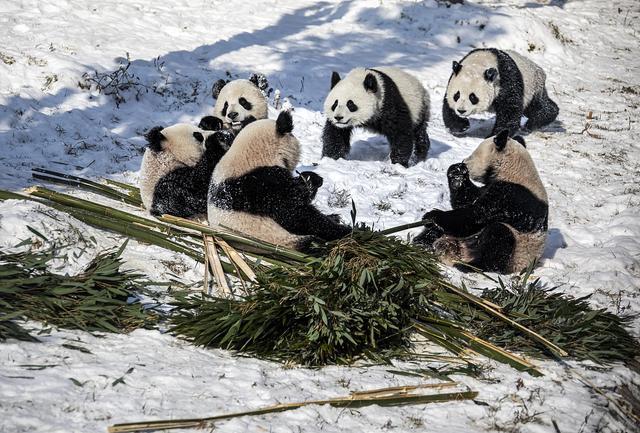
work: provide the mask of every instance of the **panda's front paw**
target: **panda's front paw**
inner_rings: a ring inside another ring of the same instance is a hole
[[[468,119],[464,118],[461,118],[454,123],[448,126],[449,131],[454,135],[459,136],[463,135],[468,131],[470,127],[470,123]]]
[[[447,176],[449,183],[450,189],[456,189],[461,187],[469,178],[469,173],[468,168],[465,163],[458,163],[450,166],[447,172]]]
[[[223,121],[215,116],[204,116],[200,121],[198,127],[204,130],[211,131],[217,131],[223,129]]]
[[[434,244],[440,237],[444,235],[444,231],[440,227],[435,224],[431,223],[426,223],[425,227],[421,233],[413,239],[413,243],[423,246],[427,249],[432,250]]]
[[[320,188],[323,184],[323,178],[319,175],[314,172],[309,171],[305,171],[300,173],[300,177],[304,179],[305,183],[307,183],[312,189],[316,190]]]

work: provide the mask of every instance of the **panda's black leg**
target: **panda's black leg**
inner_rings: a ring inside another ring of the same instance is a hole
[[[469,128],[470,124],[469,120],[465,118],[458,116],[455,112],[449,105],[445,94],[442,111],[443,120],[445,125],[452,133],[456,134],[460,134],[465,132]]]
[[[467,166],[463,163],[458,163],[450,166],[448,170],[447,175],[450,193],[450,202],[453,209],[463,208],[469,206],[480,196],[481,188],[471,182]]]
[[[557,117],[559,113],[559,109],[556,103],[550,99],[545,88],[540,93],[534,96],[528,107],[524,110],[524,114],[528,119],[525,125],[525,129],[532,130],[537,129],[546,125],[554,121]]]
[[[391,163],[398,163],[408,168],[409,160],[413,152],[414,142],[412,134],[403,131],[396,135],[388,137],[391,151],[390,154]]]
[[[510,229],[504,224],[500,223],[493,223],[485,227],[474,242],[475,257],[470,264],[475,267],[487,271],[503,273],[507,273],[511,272],[511,260],[516,244],[516,240],[514,235]]]
[[[520,128],[520,123],[523,113],[523,108],[521,104],[509,103],[511,104],[496,104],[496,117],[495,124],[491,133],[487,138],[496,135],[503,130],[508,129],[510,137],[516,134]]]
[[[325,215],[312,205],[304,205],[290,211],[285,215],[281,215],[282,226],[294,233],[302,235],[312,235],[327,241],[338,239],[350,234],[352,230],[351,227],[342,224],[333,216]]]
[[[350,148],[350,142],[352,130],[354,128],[339,128],[334,125],[328,120],[327,120],[324,127],[322,139],[323,141],[322,157],[326,156],[335,159],[344,158],[349,154]]]
[[[414,150],[416,161],[418,162],[426,160],[427,155],[430,147],[430,142],[427,131],[427,122],[425,121],[420,124],[415,130],[414,135],[414,140],[415,146]]]

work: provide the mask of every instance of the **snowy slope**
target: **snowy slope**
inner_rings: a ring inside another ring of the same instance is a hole
[[[558,122],[527,137],[528,148],[537,164],[550,198],[550,236],[543,264],[535,274],[572,296],[592,295],[592,304],[616,312],[640,312],[640,160],[638,115],[640,5],[635,1],[481,1],[447,7],[434,1],[275,2],[177,1],[164,4],[143,0],[131,2],[38,1],[0,1],[0,188],[15,190],[31,185],[30,167],[43,166],[92,178],[108,177],[133,183],[137,180],[145,129],[183,121],[194,122],[212,110],[210,86],[228,72],[242,78],[255,71],[264,73],[294,108],[295,131],[303,146],[302,170],[313,169],[326,180],[316,200],[320,209],[349,218],[351,197],[358,207],[358,219],[382,228],[417,220],[427,209],[448,207],[445,169],[469,154],[491,127],[491,122],[475,121],[473,137],[457,138],[445,131],[439,110],[452,63],[473,47],[492,46],[524,52],[547,71],[549,90],[561,109]],[[55,332],[42,344],[10,343],[0,344],[0,432],[99,432],[112,423],[145,419],[202,416],[288,401],[344,395],[352,390],[413,383],[418,379],[391,374],[388,367],[292,369],[216,350],[202,350],[158,332],[136,331],[130,335],[96,338],[85,333]],[[497,366],[481,381],[462,376],[454,378],[480,392],[479,401],[396,408],[366,408],[353,411],[319,407],[219,423],[219,431],[479,431],[550,432],[554,420],[560,431],[629,431],[604,398],[593,392],[564,367],[542,362],[543,379],[518,374],[508,367]],[[356,66],[394,65],[418,75],[432,96],[429,160],[407,169],[389,163],[385,139],[358,132],[348,161],[320,160],[323,101],[332,69],[344,73]],[[95,230],[56,212],[31,204],[8,201],[0,204],[0,246],[10,246],[31,235],[26,226],[68,238],[87,251],[77,259],[70,254],[69,273],[79,270],[98,250],[121,243],[117,236]],[[190,260],[132,241],[124,254],[128,265],[160,280],[176,274],[189,281],[199,281],[203,268]],[[640,394],[640,375],[620,366],[593,369],[584,363],[575,369],[614,395],[624,386]],[[112,72],[127,64],[127,54],[131,63],[127,70],[136,86],[123,92],[124,102],[85,88],[83,74]],[[478,277],[450,271],[454,279],[463,278],[470,287],[489,284]],[[70,340],[91,350],[90,355],[60,346]],[[133,367],[123,384],[111,384]],[[51,366],[32,370],[30,364]],[[633,329],[640,335],[639,319]]]

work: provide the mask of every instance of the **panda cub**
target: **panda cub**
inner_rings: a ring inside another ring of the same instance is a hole
[[[407,167],[413,152],[417,161],[425,161],[430,144],[427,132],[427,125],[429,118],[430,103],[427,91],[415,77],[399,69],[391,67],[379,67],[371,69],[358,68],[351,71],[343,80],[337,72],[333,72],[331,79],[331,89],[324,103],[324,109],[327,119],[323,133],[323,146],[322,155],[336,159],[346,157],[350,150],[350,139],[353,127],[362,127],[387,137],[390,145],[390,158],[392,163],[399,163]]]
[[[189,124],[177,124],[166,128],[154,127],[145,136],[148,143],[142,161],[139,184],[143,205],[153,215],[169,214],[185,218],[207,213],[207,191],[211,175],[215,166],[228,149],[233,140],[233,133],[226,131],[206,131]]]
[[[217,165],[213,173],[209,190],[208,218],[210,225],[231,229],[270,243],[303,251],[307,249],[313,239],[334,240],[351,233],[351,227],[340,224],[334,216],[324,215],[311,204],[318,187],[322,184],[321,176],[306,171],[296,178],[292,174],[299,161],[299,142],[292,134],[293,124],[291,113],[282,111],[276,121],[265,119],[255,121],[244,128],[237,136],[233,145]]]
[[[420,235],[413,239],[415,243],[422,244],[440,254],[446,263],[462,262],[483,270],[504,273],[518,272],[540,257],[545,245],[548,221],[548,203],[547,194],[532,160],[521,137],[509,138],[509,131],[505,129],[496,136],[483,141],[479,146],[464,162],[450,166],[447,173],[450,192],[451,211],[433,210],[425,214],[422,218],[431,220]],[[484,187],[477,187],[470,179],[484,183]]]
[[[211,130],[220,119],[223,123],[223,129],[232,129],[236,133],[249,123],[255,120],[268,118],[268,108],[267,101],[263,93],[268,87],[268,82],[262,74],[252,74],[249,79],[239,79],[231,81],[220,79],[212,86],[212,94],[216,102],[213,116],[207,116],[202,119],[199,125],[202,129]]]
[[[495,112],[496,116],[494,128],[489,136],[493,136],[504,129],[508,129],[512,137],[520,128],[520,121],[523,114],[528,118],[525,128],[529,130],[537,129],[554,121],[559,113],[558,105],[549,98],[545,85],[546,74],[537,64],[513,51],[503,51],[493,48],[472,50],[459,62],[453,61],[453,71],[449,80],[443,103],[443,120],[448,129],[454,133],[464,133],[469,127],[469,116],[485,112]]]

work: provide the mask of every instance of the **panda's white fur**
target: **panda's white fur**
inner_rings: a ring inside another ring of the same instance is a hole
[[[204,141],[200,142],[193,136],[194,132],[200,132],[205,139],[210,135],[212,131],[204,131],[193,125],[184,123],[180,123],[160,130],[165,139],[161,142],[162,150],[158,152],[147,148],[144,154],[140,171],[139,185],[142,202],[146,209],[150,209],[156,185],[163,176],[177,168],[187,166],[192,167],[196,165],[204,153]]]
[[[491,106],[500,91],[500,81],[490,82],[484,78],[485,71],[490,68],[498,69],[498,58],[494,52],[486,50],[480,50],[470,53],[461,63],[463,67],[458,74],[452,75],[447,90],[447,100],[450,107],[454,109],[459,116],[467,117],[489,111],[493,111]],[[516,64],[522,75],[524,84],[524,106],[529,105],[535,93],[544,87],[546,76],[545,72],[535,63],[514,51],[506,51]],[[471,103],[469,97],[473,92],[480,101],[475,105]],[[454,101],[454,95],[460,91],[459,99]]]
[[[418,123],[423,108],[429,104],[429,98],[428,94],[422,85],[416,78],[400,69],[392,67],[376,67],[371,69],[359,68],[354,69],[335,85],[326,98],[324,105],[325,116],[335,125],[339,127],[356,126],[361,126],[373,117],[380,113],[385,92],[383,82],[377,70],[387,75],[395,82],[402,97],[408,106],[413,124]],[[379,93],[367,92],[362,83],[369,72],[377,76],[381,89]],[[347,107],[347,103],[350,99],[360,108],[353,114]],[[336,121],[335,116],[343,116],[342,121]],[[339,102],[333,111],[331,108],[335,101]]]
[[[219,184],[230,178],[237,178],[259,167],[272,166],[279,166],[291,171],[296,167],[299,161],[300,154],[299,141],[291,134],[279,135],[276,130],[276,122],[268,119],[262,119],[249,124],[238,134],[229,150],[219,162],[212,175],[212,184]],[[214,227],[226,228],[237,231],[273,244],[295,249],[306,237],[290,233],[272,219],[267,217],[241,212],[223,209],[211,204],[209,199],[208,214],[209,224]]]
[[[261,91],[252,81],[245,79],[238,79],[227,83],[222,88],[217,96],[216,103],[214,107],[214,115],[222,120],[225,128],[232,128],[237,131],[242,128],[242,122],[251,117],[257,120],[268,118],[268,107],[266,98]],[[240,101],[242,97],[251,104],[251,108],[247,109]],[[237,113],[237,117],[234,118],[230,117],[230,113]]]

